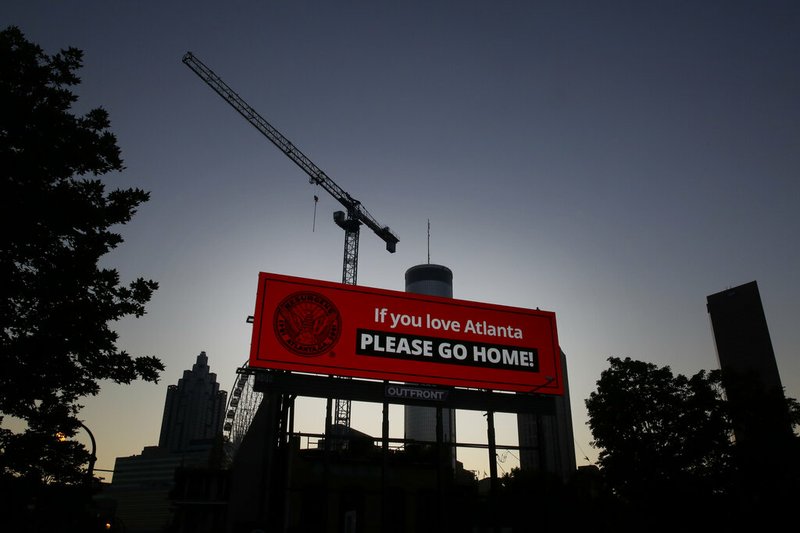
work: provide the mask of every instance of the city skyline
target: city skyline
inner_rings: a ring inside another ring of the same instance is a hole
[[[142,276],[160,282],[144,317],[116,323],[121,348],[134,355],[157,355],[167,365],[158,384],[104,385],[99,396],[84,400],[80,417],[97,437],[98,469],[111,469],[115,457],[132,455],[157,442],[166,387],[176,381],[198,353],[205,350],[224,390],[231,391],[237,370],[248,358],[257,276],[262,271],[330,281],[341,281],[343,235],[330,214],[342,207],[308,181],[308,177],[180,62],[191,50],[337,182],[400,236],[394,255],[368,230],[360,234],[358,283],[370,287],[402,291],[406,269],[429,260],[453,270],[453,296],[458,299],[554,311],[568,367],[578,466],[595,460],[583,405],[611,356],[645,360],[688,376],[718,366],[705,296],[757,280],[782,382],[789,397],[800,398],[798,245],[800,182],[800,6],[790,1],[662,2],[404,2],[395,6],[368,2],[237,2],[235,7],[200,1],[189,5],[35,1],[0,5],[2,25],[15,25],[49,54],[71,45],[85,51],[76,113],[100,106],[107,108],[126,166],[124,173],[102,177],[109,187],[142,187],[152,197],[120,232],[126,241],[103,260],[127,281]],[[457,420],[459,441],[485,440],[482,413],[466,413]],[[380,417],[372,406],[353,404],[353,428],[379,435]],[[318,432],[324,424],[324,406],[315,400],[300,402],[302,428]],[[516,420],[497,416],[498,441],[516,442]],[[486,453],[458,455],[468,469],[488,471]],[[391,412],[393,435],[402,436],[402,410]]]

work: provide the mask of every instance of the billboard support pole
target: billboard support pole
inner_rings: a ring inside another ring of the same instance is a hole
[[[381,530],[385,532],[387,523],[387,510],[389,503],[386,493],[388,460],[389,430],[389,404],[384,399],[382,413],[382,438],[381,451],[382,455],[381,474]],[[385,380],[384,385],[389,384]]]
[[[494,412],[490,410],[486,412],[487,422],[487,431],[489,458],[490,476],[490,493],[489,497],[490,505],[490,518],[493,531],[497,531],[497,522],[496,507],[498,490],[496,442],[494,420]]]
[[[443,451],[444,432],[443,429],[443,410],[441,406],[435,407],[436,421],[436,441],[435,454],[437,465],[437,485],[439,496],[439,501],[443,503],[438,506],[438,527],[440,530],[445,526],[446,522],[445,511],[448,507],[445,500],[447,496],[445,488],[445,474],[444,461],[445,455]]]
[[[325,489],[325,493],[329,494],[331,451],[332,417],[332,398],[329,396],[326,400],[325,432],[324,441],[323,480],[323,485]],[[327,498],[325,512],[327,517],[329,513],[328,506],[330,505],[329,498]]]

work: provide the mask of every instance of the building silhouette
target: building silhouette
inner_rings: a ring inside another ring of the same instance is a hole
[[[421,264],[408,269],[405,274],[405,292],[453,298],[453,273],[448,267],[434,264]],[[414,441],[427,442],[437,442],[437,408],[411,405],[404,405],[404,438],[410,443]],[[451,444],[456,443],[456,411],[452,409],[441,408],[442,428],[442,441]],[[455,448],[451,448],[453,466],[455,466],[456,455]]]
[[[564,395],[553,398],[554,410],[553,414],[531,413],[519,413],[517,417],[520,468],[526,470],[536,470],[556,474],[565,482],[576,470],[576,463],[570,401],[567,362],[566,355],[561,350],[561,362],[564,391]]]
[[[158,446],[146,446],[139,455],[116,458],[112,482],[106,494],[116,501],[116,514],[125,526],[126,533],[147,533],[164,531],[172,519],[171,503],[169,496],[174,487],[176,470],[183,467],[207,467],[212,457],[212,452],[221,447],[222,428],[227,392],[219,390],[215,374],[210,372],[206,352],[201,352],[190,370],[186,370],[176,385],[170,385],[167,390]]]
[[[737,505],[763,526],[765,518],[785,524],[779,517],[791,518],[800,486],[800,469],[797,465],[798,442],[794,434],[789,408],[783,391],[759,290],[755,280],[708,296],[707,301],[729,414],[733,425],[737,464],[736,481],[739,488]]]
[[[197,360],[190,370],[186,370],[176,385],[170,385],[167,391],[158,446],[171,452],[179,452],[188,450],[192,441],[212,439],[220,433],[224,418],[227,394],[224,390],[220,392],[215,373],[210,372],[207,355],[204,351],[197,356]]]
[[[757,282],[753,281],[707,296],[707,307],[710,317],[727,399],[732,408],[735,436],[738,443],[756,445],[758,441],[769,440],[780,434],[791,434],[792,430],[775,356]]]

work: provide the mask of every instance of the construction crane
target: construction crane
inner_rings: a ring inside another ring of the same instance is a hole
[[[334,222],[345,231],[342,283],[356,286],[360,227],[363,223],[385,242],[387,252],[394,253],[399,239],[388,227],[377,222],[361,203],[344,190],[306,156],[291,142],[258,113],[216,74],[195,56],[190,51],[183,56],[182,61],[249,122],[304,171],[309,177],[309,182],[322,187],[335,199],[344,206],[346,211],[337,211],[333,213]],[[334,423],[350,428],[350,400],[336,400]]]

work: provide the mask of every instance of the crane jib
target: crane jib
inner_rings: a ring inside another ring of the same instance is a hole
[[[309,181],[322,187],[346,208],[348,218],[353,217],[352,224],[339,224],[348,231],[354,231],[346,229],[363,223],[385,242],[387,251],[394,253],[399,239],[388,227],[378,223],[359,201],[354,199],[320,169],[292,143],[258,113],[207,66],[189,51],[183,57],[182,61],[249,122],[291,159],[305,172],[309,175]],[[346,234],[345,251],[345,265],[350,265],[354,272],[357,262],[357,251],[348,245],[348,237]]]
[[[218,76],[191,53],[187,51],[182,61],[231,106],[309,175],[311,181],[322,187],[346,208],[347,213],[338,212],[334,214],[334,219],[345,231],[343,270],[343,283],[355,285],[356,279],[358,255],[359,225],[363,223],[385,242],[387,251],[394,253],[399,239],[389,228],[378,223],[358,201],[354,199],[331,179],[276,129],[262,117]],[[350,401],[338,399],[335,405],[335,423],[346,427],[350,427]]]

